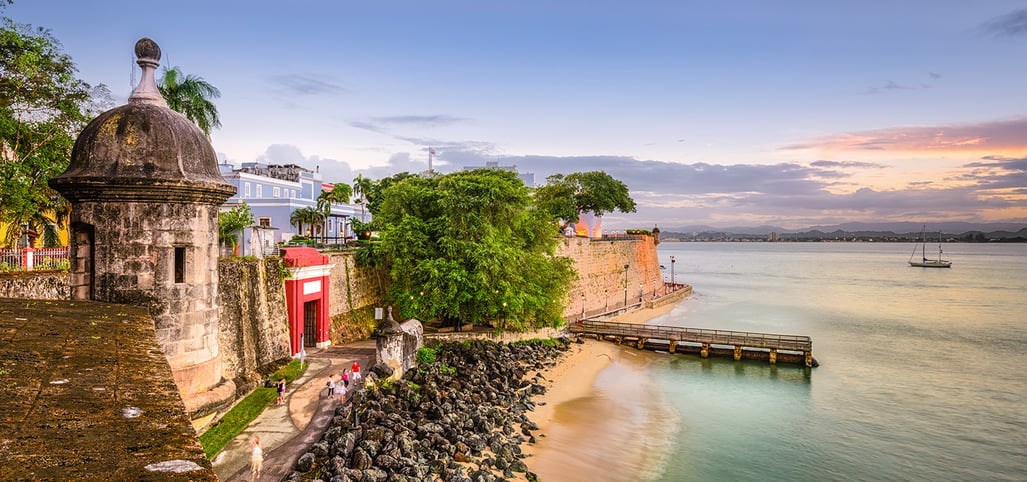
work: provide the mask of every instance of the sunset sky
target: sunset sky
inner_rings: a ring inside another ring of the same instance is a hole
[[[224,127],[211,135],[218,157],[236,163],[255,161],[319,166],[327,181],[350,182],[358,172],[372,178],[426,168],[429,145],[437,151],[434,168],[442,173],[494,160],[534,174],[539,184],[550,174],[602,169],[627,183],[640,207],[635,215],[607,215],[606,227],[778,225],[787,228],[851,221],[1027,222],[1027,1],[819,1],[433,1],[180,1],[173,4],[123,1],[17,0],[0,12],[18,22],[47,27],[77,64],[83,81],[107,84],[120,105],[140,75],[131,51],[138,37],[152,37],[164,51],[162,63],[202,77],[222,90],[218,105]]]

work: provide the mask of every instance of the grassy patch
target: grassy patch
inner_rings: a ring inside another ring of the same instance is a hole
[[[277,398],[277,390],[273,388],[266,388],[262,387],[256,389],[248,396],[238,403],[222,417],[209,429],[199,437],[200,442],[208,459],[212,458],[240,433]],[[299,360],[292,360],[288,365],[279,370],[270,378],[277,381],[283,378],[289,383],[296,379],[305,370],[308,365],[301,366]]]

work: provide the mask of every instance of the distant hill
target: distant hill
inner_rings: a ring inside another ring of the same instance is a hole
[[[768,240],[771,233],[777,233],[778,239],[785,241],[847,240],[866,241],[911,241],[917,239],[920,235],[922,224],[912,223],[847,223],[833,226],[814,226],[799,230],[791,230],[770,226],[718,228],[707,226],[687,226],[680,229],[667,229],[662,231],[661,237],[665,239],[678,239],[683,241],[706,240]],[[1027,242],[1027,224],[999,223],[979,224],[978,223],[940,223],[928,227],[927,235],[928,239],[942,239],[948,241],[982,242],[997,241]]]
[[[783,233],[800,233],[812,231],[818,231],[826,233],[839,231],[852,233],[861,232],[904,233],[914,232],[919,233],[924,223],[908,222],[887,222],[875,223],[854,222],[834,225],[820,225],[797,229],[788,229],[771,225],[749,226],[716,227],[705,225],[692,225],[668,228],[664,230],[680,233],[719,232],[735,234],[743,234],[766,235],[772,232]],[[989,232],[998,231],[1017,232],[1027,228],[1027,224],[1019,223],[979,223],[957,222],[940,222],[927,224],[928,232],[943,233],[949,235],[956,235],[968,232]]]

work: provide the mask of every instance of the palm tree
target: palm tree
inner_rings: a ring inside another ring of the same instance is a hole
[[[312,227],[323,219],[323,215],[321,211],[314,207],[305,207],[303,208],[299,208],[293,211],[290,216],[290,222],[298,226],[299,232],[300,235],[304,235],[303,227],[304,223]]]
[[[317,208],[322,215],[322,220],[325,224],[322,233],[322,241],[327,242],[327,220],[331,214],[332,208],[332,204],[343,203],[348,203],[351,196],[351,190],[349,185],[343,184],[335,184],[331,190],[323,190],[318,197],[317,202]]]
[[[352,194],[359,198],[356,202],[361,205],[361,222],[365,222],[365,207],[367,200],[366,195],[370,193],[373,188],[373,183],[370,179],[362,177],[362,173],[353,179]]]
[[[158,84],[158,89],[167,102],[169,108],[183,114],[200,128],[209,137],[211,128],[220,128],[221,124],[216,107],[211,100],[219,98],[221,94],[218,89],[198,76],[184,74],[177,66],[170,69],[166,68],[163,71],[163,76]]]

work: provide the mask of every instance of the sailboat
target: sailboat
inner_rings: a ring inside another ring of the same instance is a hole
[[[938,259],[928,259],[926,256],[926,225],[923,226],[918,246],[915,246],[909,261],[909,266],[914,267],[937,268],[947,268],[951,267],[951,261],[941,259],[942,251],[941,244],[939,238],[938,253]],[[914,258],[918,247],[921,252],[921,260],[915,261]]]

